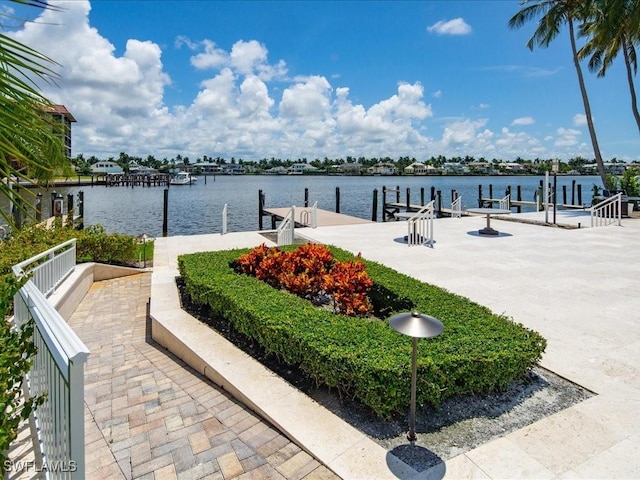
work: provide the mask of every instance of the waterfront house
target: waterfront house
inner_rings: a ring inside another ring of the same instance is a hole
[[[97,174],[119,174],[123,173],[123,169],[116,163],[111,161],[99,161],[91,166],[92,173]]]
[[[188,171],[192,173],[198,170],[202,174],[211,175],[224,173],[222,167],[214,163],[206,162],[200,162],[189,165]]]
[[[296,163],[287,168],[287,173],[291,175],[301,175],[307,173],[314,173],[319,172],[317,168],[305,163]]]
[[[442,169],[443,173],[450,174],[464,174],[469,172],[469,169],[463,164],[459,162],[444,162]]]
[[[274,175],[287,175],[288,171],[286,170],[288,169],[283,166],[278,166],[271,168],[264,171],[265,174]]]
[[[382,176],[394,175],[397,173],[397,169],[395,165],[391,163],[387,163],[381,162],[367,169],[367,172],[372,175],[384,175]]]
[[[604,165],[605,171],[610,174],[617,175],[623,175],[627,167],[627,163],[609,162],[605,162]],[[596,175],[598,174],[597,163],[587,164],[583,166],[585,173]]]
[[[362,166],[360,163],[345,163],[335,166],[335,169],[338,173],[346,175],[360,175]]]
[[[53,105],[50,107],[45,107],[45,112],[52,118],[54,122],[59,123],[62,127],[60,132],[56,131],[56,135],[61,137],[65,146],[67,159],[71,159],[71,149],[72,145],[71,128],[71,124],[77,121],[64,105]]]

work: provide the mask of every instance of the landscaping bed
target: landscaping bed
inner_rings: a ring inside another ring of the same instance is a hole
[[[417,310],[435,317],[444,323],[445,330],[441,336],[420,342],[418,365],[417,404],[440,405],[446,398],[505,390],[516,380],[525,378],[541,358],[546,342],[539,334],[464,298],[450,293],[438,287],[420,282],[374,262],[362,260],[375,285],[373,289],[380,319],[339,315],[316,306],[304,299],[272,287],[254,277],[237,273],[231,266],[247,249],[185,255],[178,258],[180,272],[187,293],[197,304],[206,305],[210,318],[224,318],[233,330],[247,337],[263,350],[264,354],[299,370],[306,379],[316,385],[325,385],[337,391],[342,397],[355,399],[378,417],[387,418],[406,412],[409,404],[411,341],[388,327],[387,317],[400,311]],[[346,251],[330,247],[337,261],[353,260],[353,256]]]

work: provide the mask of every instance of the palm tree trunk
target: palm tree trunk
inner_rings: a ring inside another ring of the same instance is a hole
[[[633,74],[632,69],[629,58],[627,48],[627,43],[624,38],[622,44],[622,49],[626,68],[627,76],[631,98],[631,103],[633,114],[640,131],[640,112],[638,111],[637,100],[635,89],[633,81]]]
[[[584,106],[589,133],[593,148],[598,171],[604,186],[606,186],[606,179],[607,175],[604,167],[604,163],[601,154],[597,140],[590,106],[587,94],[583,76],[578,57],[574,32],[573,20],[571,16],[568,16],[568,21],[571,44],[574,63],[576,70],[580,89]]]

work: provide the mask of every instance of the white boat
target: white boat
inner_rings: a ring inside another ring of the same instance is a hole
[[[197,181],[197,177],[193,176],[188,172],[178,172],[170,181],[170,185],[189,185]]]

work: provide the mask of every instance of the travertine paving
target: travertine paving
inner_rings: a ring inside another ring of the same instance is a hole
[[[151,340],[147,311],[151,274],[146,273],[95,283],[71,318],[69,323],[91,351],[85,373],[86,479],[170,479],[174,478],[197,479],[336,479],[335,475],[248,409]]]

